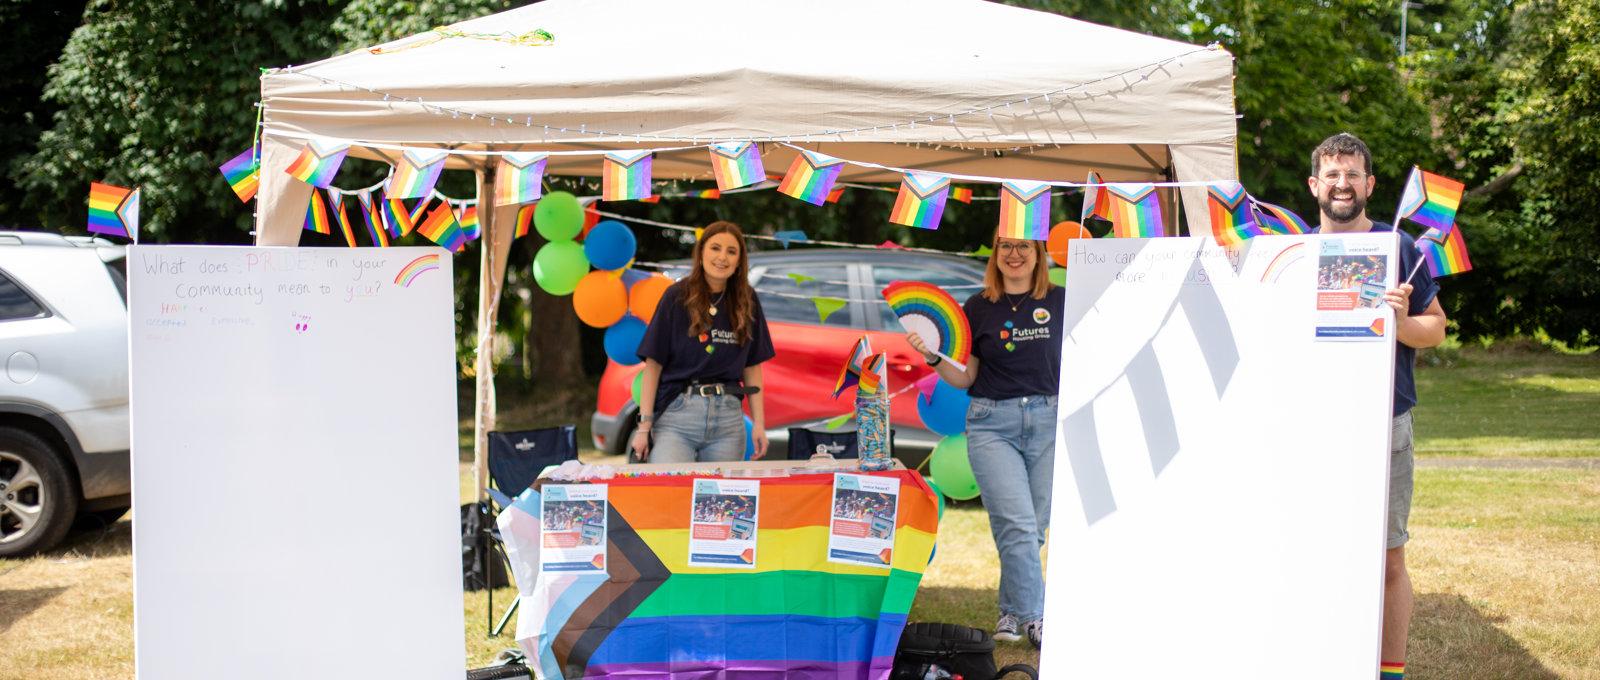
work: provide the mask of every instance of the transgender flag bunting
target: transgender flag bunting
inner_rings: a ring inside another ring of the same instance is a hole
[[[322,193],[313,188],[308,205],[307,211],[303,225],[303,229],[330,236],[332,232],[329,220],[328,207]]]
[[[361,206],[361,213],[365,224],[374,246],[381,247],[389,247],[388,235],[384,225],[383,218],[374,202],[370,191],[361,191],[356,195]]]
[[[529,203],[538,200],[542,195],[542,181],[548,154],[541,152],[515,152],[502,155],[498,168],[495,190],[495,206]]]
[[[1108,199],[1114,236],[1118,238],[1147,238],[1163,236],[1160,200],[1153,184],[1137,183],[1114,183],[1106,185],[1106,192],[1103,197]]]
[[[845,161],[812,151],[803,150],[797,156],[777,189],[781,193],[820,206],[829,200],[829,195]]]
[[[339,225],[341,232],[349,247],[357,247],[356,241],[352,226],[344,209],[343,194],[335,191],[330,191],[328,195],[330,209],[333,216],[333,222]]]
[[[431,194],[443,168],[448,152],[443,150],[423,149],[412,149],[403,151],[402,156],[387,184],[386,193],[389,198],[402,199],[425,197]]]
[[[1400,200],[1398,218],[1407,219],[1447,236],[1453,228],[1455,215],[1464,191],[1463,183],[1414,167]]]
[[[1248,195],[1240,182],[1230,181],[1207,185],[1207,198],[1210,221],[1215,241],[1222,246],[1229,246],[1241,244],[1247,239],[1264,233],[1252,217]]]
[[[758,146],[753,142],[717,143],[709,147],[712,165],[719,190],[725,191],[754,184],[765,179],[765,173]]]
[[[316,138],[308,141],[303,147],[300,155],[285,170],[288,174],[315,187],[326,188],[330,186],[348,152],[350,144],[339,140]]]
[[[638,200],[649,198],[651,194],[651,179],[652,159],[651,150],[629,152],[606,152],[603,163],[603,178],[602,199],[608,201]]]
[[[904,176],[898,196],[890,217],[892,223],[927,229],[937,229],[941,220],[950,187],[949,177],[922,174],[908,173]]]
[[[1041,182],[1016,180],[1002,183],[1000,192],[1001,202],[1001,212],[998,236],[1005,238],[1048,241],[1051,193],[1051,185]]]

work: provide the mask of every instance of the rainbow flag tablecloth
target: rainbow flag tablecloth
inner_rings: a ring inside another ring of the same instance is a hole
[[[757,560],[754,570],[688,567],[692,476],[630,477],[609,480],[607,574],[539,573],[539,484],[525,492],[498,519],[522,594],[517,638],[539,678],[711,678],[886,679],[920,579],[932,553],[937,531],[937,502],[934,493],[916,471],[894,470],[867,474],[900,478],[900,490],[893,555],[888,569],[828,562],[828,536],[834,474],[807,474],[761,479]]]

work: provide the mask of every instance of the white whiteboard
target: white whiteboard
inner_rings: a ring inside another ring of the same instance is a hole
[[[234,680],[300,678],[460,678],[465,668],[458,510],[458,455],[451,255],[440,247],[376,249],[132,246],[128,258],[130,328],[136,673],[150,679],[222,675]]]
[[[1078,239],[1070,245],[1046,605],[1049,643],[1041,656],[1042,677],[1276,677],[1289,667],[1300,679],[1374,677],[1378,665],[1393,369],[1393,333],[1375,342],[1318,342],[1314,339],[1318,237],[1255,237],[1231,254],[1208,238]],[[1347,237],[1394,251],[1393,233]]]

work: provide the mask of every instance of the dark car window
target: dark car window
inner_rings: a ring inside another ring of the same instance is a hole
[[[17,284],[2,272],[0,272],[0,321],[37,318],[47,316],[45,309]]]
[[[811,298],[826,297],[849,301],[848,268],[843,264],[783,264],[767,266],[754,284],[758,292],[767,320],[845,328],[852,327],[850,309],[846,306],[831,313],[825,321],[819,322],[818,308]]]
[[[911,280],[928,282],[940,287],[950,294],[958,304],[964,304],[970,296],[982,290],[982,270],[975,270],[965,276],[953,270],[876,265],[872,266],[873,291],[879,293],[872,305],[873,313],[879,317],[882,330],[900,330],[898,319],[881,295],[882,289],[897,280]]]

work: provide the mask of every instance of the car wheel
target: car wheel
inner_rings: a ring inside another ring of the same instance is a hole
[[[78,503],[68,472],[52,447],[44,440],[30,432],[13,428],[0,428],[0,558],[47,550],[61,540],[72,524]]]

